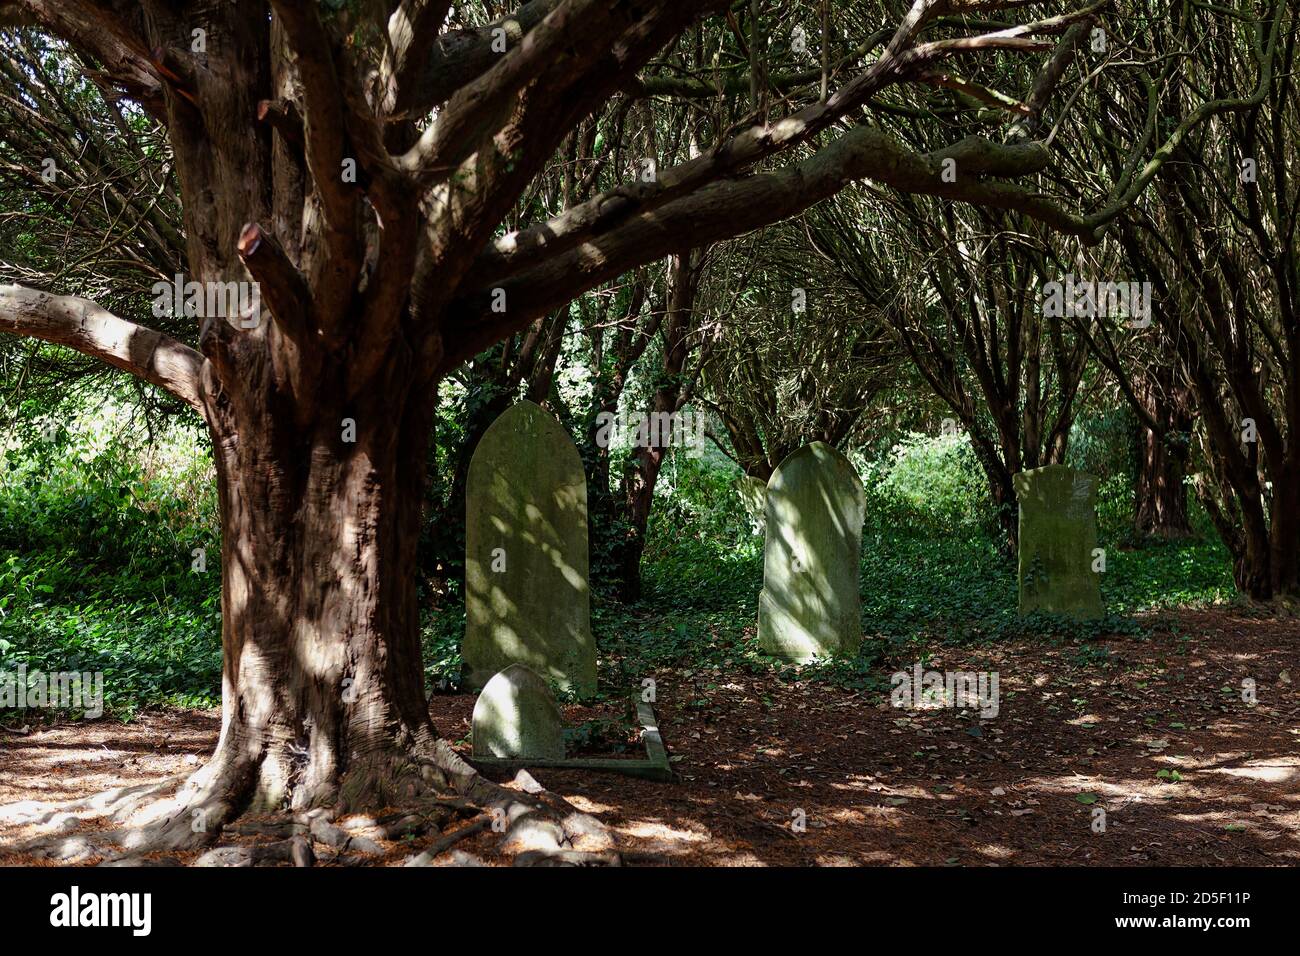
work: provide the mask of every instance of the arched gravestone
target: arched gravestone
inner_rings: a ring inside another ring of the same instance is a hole
[[[516,663],[511,665],[490,679],[476,701],[472,719],[473,753],[475,757],[565,759],[565,748],[561,715],[545,680],[525,665]]]
[[[1097,479],[1067,466],[1052,465],[1017,473],[1013,480],[1019,504],[1018,534],[1019,546],[1019,610],[1022,615],[1038,609],[1083,619],[1103,617],[1103,610],[1097,573],[1092,570],[1097,539],[1095,512]]]
[[[764,584],[759,603],[759,641],[764,651],[794,662],[856,653],[861,640],[860,553],[865,504],[862,483],[850,462],[829,444],[815,442],[789,455],[774,472],[766,491],[766,536],[764,554]]]
[[[576,447],[554,417],[532,402],[521,401],[502,414],[484,434],[471,460],[466,492],[466,627],[462,648],[462,685],[475,691],[512,663],[522,663],[547,679],[586,698],[596,689],[595,649],[590,626],[587,502],[585,475]]]

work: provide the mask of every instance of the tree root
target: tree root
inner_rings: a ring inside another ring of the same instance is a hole
[[[491,819],[487,817],[482,817],[462,828],[449,834],[442,836],[421,853],[408,859],[404,865],[410,867],[426,866],[431,865],[434,859],[451,848],[454,844],[465,838],[488,829],[491,825]]]
[[[518,855],[513,863],[517,866],[577,866],[581,865],[622,866],[622,858],[615,852],[594,852],[563,849],[547,853],[542,851],[530,850]]]
[[[394,759],[389,777],[373,762],[364,765],[364,777],[341,780],[336,803],[295,812],[277,809],[257,817],[245,816],[253,802],[256,766],[233,764],[219,755],[177,788],[178,778],[119,789],[58,806],[28,802],[0,808],[0,820],[36,827],[42,832],[16,849],[18,853],[66,863],[98,862],[115,866],[179,862],[178,854],[205,851],[191,861],[196,866],[335,865],[377,864],[391,853],[392,843],[414,841],[432,832],[443,834],[405,862],[409,866],[427,866],[466,838],[489,831],[500,835],[496,850],[513,858],[514,865],[622,865],[608,828],[541,787],[528,772],[521,769],[508,787],[487,780],[440,740]],[[372,816],[356,814],[357,802],[367,794],[384,811]],[[454,861],[463,865],[483,865],[475,856],[455,850]],[[444,833],[458,818],[474,818],[463,827]],[[120,825],[119,829],[91,829],[94,821]],[[402,798],[397,804],[385,803],[399,793]]]

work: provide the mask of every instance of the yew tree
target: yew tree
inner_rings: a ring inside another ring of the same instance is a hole
[[[1157,454],[1174,459],[1171,479],[1191,471],[1191,485],[1232,558],[1235,585],[1241,594],[1259,601],[1300,596],[1300,244],[1300,184],[1295,173],[1300,144],[1300,96],[1295,77],[1299,36],[1295,3],[1270,3],[1257,14],[1235,11],[1219,20],[1183,7],[1152,35],[1154,65],[1135,90],[1110,90],[1080,161],[1122,180],[1133,172],[1125,152],[1100,133],[1108,123],[1155,132],[1160,120],[1180,123],[1199,113],[1205,118],[1168,146],[1169,161],[1156,173],[1147,203],[1111,234],[1128,274],[1153,283],[1152,326],[1136,333],[1137,348],[1155,354],[1160,364],[1151,372],[1099,334],[1096,353],[1114,374],[1122,393],[1147,429],[1144,458],[1157,435],[1167,447]],[[1191,42],[1203,53],[1185,63],[1176,53]]]
[[[220,498],[224,715],[217,752],[132,840],[139,846],[204,844],[246,808],[362,809],[453,791],[483,802],[502,798],[437,736],[424,698],[414,573],[437,383],[463,362],[596,287],[638,267],[793,216],[854,180],[1019,212],[1080,236],[1093,236],[1100,222],[1067,210],[1020,177],[1040,172],[1053,161],[1045,141],[997,142],[974,135],[923,152],[909,147],[866,109],[894,87],[948,75],[957,61],[1025,62],[1034,81],[1026,112],[1042,111],[1080,43],[1102,7],[1043,2],[1016,25],[987,18],[1025,12],[1024,0],[915,0],[907,10],[888,2],[851,5],[839,21],[861,30],[845,50],[816,7],[808,9],[806,67],[786,75],[766,65],[779,16],[754,17],[768,5],[709,0],[531,0],[495,20],[493,7],[424,0],[231,0],[9,0],[0,4],[3,22],[56,37],[87,64],[87,75],[164,129],[181,195],[186,280],[201,283],[256,282],[261,306],[253,315],[196,314],[192,335],[171,337],[56,289],[0,285],[0,330],[64,345],[151,382],[191,407],[209,430]],[[583,121],[621,97],[684,96],[734,86],[751,91],[752,111],[739,123],[706,122],[697,156],[636,175],[545,220],[515,222],[519,199]],[[744,42],[748,63],[717,55],[731,41]]]

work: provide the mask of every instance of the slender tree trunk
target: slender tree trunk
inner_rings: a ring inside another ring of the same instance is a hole
[[[1136,427],[1136,460],[1134,474],[1135,505],[1134,524],[1139,535],[1166,540],[1186,539],[1192,535],[1188,512],[1185,479],[1187,475],[1190,433],[1194,423],[1189,396],[1185,391],[1176,389],[1172,380],[1172,367],[1159,372],[1160,380],[1154,383],[1143,377],[1135,377],[1133,383],[1134,398],[1141,403],[1153,420],[1163,426],[1163,434],[1158,434],[1140,420]]]
[[[582,449],[588,486],[588,512],[592,555],[601,555],[608,552],[608,535],[620,518],[617,500],[610,486],[610,458],[608,445],[598,440],[602,427],[602,416],[617,414],[622,385],[621,380],[611,381],[606,376],[598,376],[594,386],[593,402],[586,420],[584,430],[584,444]]]
[[[649,520],[654,500],[654,491],[666,454],[666,446],[675,428],[667,425],[667,435],[662,428],[649,427],[645,440],[638,443],[624,473],[623,488],[624,506],[628,527],[620,543],[618,558],[620,595],[627,602],[638,600],[642,592],[640,567],[645,548]],[[650,404],[648,426],[655,422],[668,423],[679,410],[683,400],[683,375],[692,350],[691,335],[694,330],[694,303],[700,277],[695,254],[688,252],[673,257],[668,317],[663,329],[664,353],[660,382]]]
[[[979,429],[973,416],[963,416],[962,421],[968,432],[972,448],[985,475],[997,525],[1004,550],[1014,557],[1018,547],[1018,508],[1011,471],[1006,466],[999,454],[997,448]]]
[[[1137,427],[1137,459],[1134,476],[1135,486],[1135,529],[1143,536],[1167,540],[1185,539],[1192,535],[1187,506],[1187,495],[1184,483],[1187,472],[1186,447],[1173,447],[1141,423]]]
[[[1018,503],[1010,476],[1003,469],[996,474],[988,475],[992,500],[995,510],[996,520],[1006,552],[1014,556],[1018,548]]]
[[[653,505],[655,487],[665,458],[666,449],[657,445],[648,443],[635,449],[635,454],[628,462],[624,480],[624,507],[628,526],[619,547],[619,592],[622,599],[629,602],[640,600],[642,588],[640,567],[645,548],[649,519]],[[661,392],[657,392],[653,406],[653,415],[669,411],[670,400]]]

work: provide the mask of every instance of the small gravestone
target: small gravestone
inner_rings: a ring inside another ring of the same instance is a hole
[[[750,522],[752,531],[756,535],[764,534],[766,501],[766,483],[760,479],[749,475],[742,475],[735,481],[735,487],[743,509]]]
[[[829,444],[815,442],[791,454],[779,466],[766,487],[766,536],[764,554],[764,582],[759,603],[759,643],[766,652],[793,662],[855,654],[861,641],[860,552],[865,503],[861,482],[851,463]]]
[[[477,757],[544,759],[563,760],[565,752],[561,715],[545,680],[523,664],[512,664],[489,680],[476,701],[472,719],[473,755]]]
[[[1097,574],[1093,568],[1097,536],[1095,512],[1097,479],[1067,466],[1052,465],[1017,473],[1013,480],[1019,504],[1018,536],[1019,544],[1019,608],[1021,615],[1037,610],[1069,615],[1081,619],[1101,618],[1104,613]]]
[[[576,447],[554,417],[532,402],[521,401],[502,414],[484,434],[471,460],[466,492],[466,627],[462,648],[462,686],[478,690],[496,673],[514,663],[524,663],[546,679],[585,698],[596,690],[596,657],[589,617],[587,491],[582,463]]]

